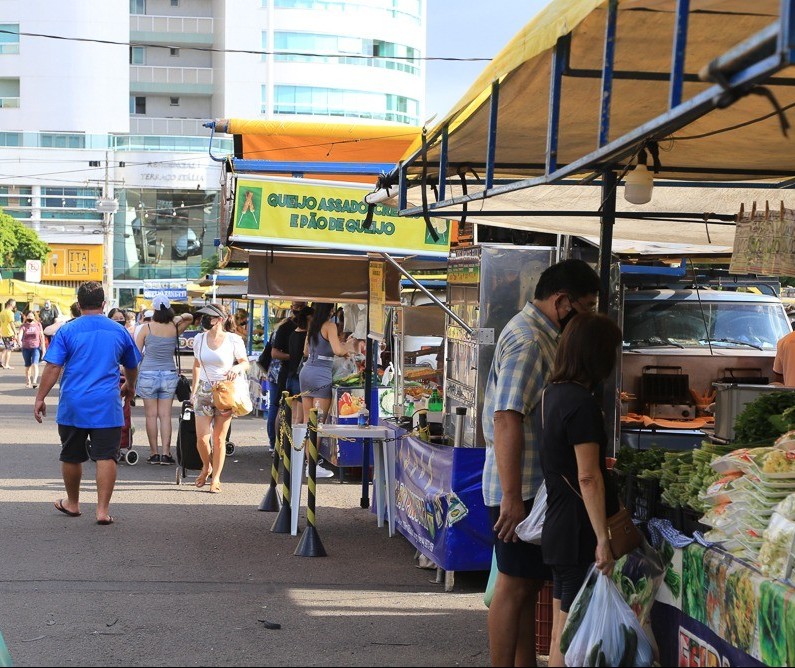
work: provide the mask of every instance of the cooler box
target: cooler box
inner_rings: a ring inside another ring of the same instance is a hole
[[[714,436],[722,440],[730,441],[734,440],[734,424],[737,417],[744,409],[746,405],[764,393],[776,391],[787,391],[788,388],[778,386],[750,384],[720,383],[713,383],[716,389],[715,426]]]

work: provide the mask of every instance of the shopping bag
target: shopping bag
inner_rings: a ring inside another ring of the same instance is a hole
[[[178,376],[178,381],[175,390],[175,395],[178,401],[181,402],[187,401],[191,398],[192,392],[192,384],[190,380],[180,373]]]
[[[216,381],[212,386],[213,406],[217,409],[223,411],[233,410],[235,407],[235,385],[233,381],[229,380]]]
[[[516,527],[515,531],[520,540],[530,543],[537,544],[541,544],[541,539],[543,527],[547,506],[547,495],[545,483],[542,483],[534,499],[533,506],[529,515],[521,522]]]
[[[489,608],[494,594],[498,572],[496,553],[496,548],[493,549],[491,567],[489,577],[484,595],[484,604]]]
[[[251,399],[248,380],[245,376],[238,376],[234,381],[234,405],[232,409],[234,417],[242,417],[253,411],[253,404]]]
[[[1,632],[0,635],[0,667],[4,668],[13,666],[12,658],[8,650]]]
[[[617,561],[613,570],[611,577],[625,601],[635,614],[641,625],[645,627],[649,623],[651,611],[659,589],[664,579],[666,571],[661,554],[643,538],[640,546]]]
[[[332,368],[332,380],[337,381],[357,373],[358,369],[356,362],[351,359],[352,358],[335,356]]]
[[[561,635],[561,651],[564,655],[567,666],[651,666],[653,661],[652,647],[638,620],[610,578],[602,574],[594,565],[590,570],[587,578],[570,609],[569,614]]]

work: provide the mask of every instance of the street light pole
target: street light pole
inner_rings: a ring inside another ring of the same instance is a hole
[[[119,207],[118,202],[109,191],[109,166],[108,155],[106,151],[105,162],[105,176],[102,197],[97,200],[96,211],[103,213],[103,223],[102,227],[103,235],[103,288],[106,300],[109,304],[113,304],[113,238],[112,234],[113,228],[113,215],[117,212]]]

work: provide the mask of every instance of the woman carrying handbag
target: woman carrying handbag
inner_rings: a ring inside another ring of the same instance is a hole
[[[580,313],[573,318],[562,334],[551,379],[542,396],[540,411],[542,431],[540,453],[548,499],[541,540],[544,562],[553,567],[553,625],[549,666],[565,666],[560,650],[560,635],[570,608],[593,563],[605,574],[610,574],[617,556],[611,546],[610,520],[619,515],[620,507],[615,489],[605,467],[607,440],[601,408],[593,393],[598,384],[605,380],[613,370],[622,337],[619,327],[606,316],[593,313]]]
[[[218,392],[213,392],[214,386],[222,387],[224,381],[233,381],[248,372],[249,364],[244,343],[241,337],[234,332],[234,323],[222,304],[210,303],[196,312],[201,315],[202,333],[195,336],[192,395],[196,426],[197,447],[203,464],[202,469],[195,483],[196,487],[203,487],[211,473],[213,477],[210,492],[218,494],[221,490],[221,477],[226,455],[225,443],[233,412],[232,407],[218,407]],[[211,450],[210,440],[211,434],[213,446]]]

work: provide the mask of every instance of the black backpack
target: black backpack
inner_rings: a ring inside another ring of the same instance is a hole
[[[257,364],[261,367],[263,371],[267,373],[269,369],[270,365],[272,361],[272,343],[270,339],[269,339],[264,348],[257,361]]]

